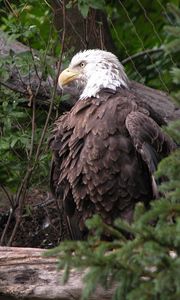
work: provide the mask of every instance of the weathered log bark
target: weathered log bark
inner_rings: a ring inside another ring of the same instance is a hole
[[[180,110],[175,104],[172,99],[169,95],[162,91],[153,89],[142,84],[138,83],[134,81],[131,81],[130,87],[133,93],[142,101],[146,103],[151,106],[154,110],[156,112],[164,119],[167,123],[173,120],[176,120],[180,118]]]
[[[63,273],[63,271],[57,272],[57,259],[53,257],[44,257],[43,255],[47,250],[32,248],[0,247],[0,300],[12,299],[35,300],[40,299],[47,300],[51,299],[58,300],[69,300],[80,299],[83,286],[82,280],[83,274],[82,272],[72,271],[70,278],[67,284],[63,285],[61,284]],[[101,299],[106,300],[111,299],[113,290],[108,290],[106,291],[99,287],[93,295],[89,298],[90,300]]]

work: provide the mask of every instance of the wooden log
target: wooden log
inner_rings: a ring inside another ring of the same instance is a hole
[[[155,112],[156,112],[168,123],[171,121],[176,120],[180,118],[180,110],[173,100],[170,95],[169,95],[163,91],[157,90],[146,86],[137,82],[133,81],[131,81],[130,86],[130,88],[133,94],[141,101],[145,103],[146,103],[153,108]]]
[[[57,259],[54,257],[46,257],[42,255],[48,250],[33,248],[0,247],[0,300],[22,299],[35,300],[41,299],[46,300],[54,299],[55,300],[69,300],[80,299],[83,287],[82,278],[84,273],[73,270],[67,284],[63,285],[62,284],[63,271],[57,271]],[[96,291],[89,299],[92,300],[98,299],[108,300],[112,299],[113,290],[108,290],[106,291],[99,287],[98,287]]]

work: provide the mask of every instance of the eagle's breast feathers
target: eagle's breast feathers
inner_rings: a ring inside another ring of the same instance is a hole
[[[116,93],[106,92],[102,91],[98,99],[92,98],[77,102],[70,112],[67,113],[58,119],[54,131],[54,138],[51,143],[51,148],[55,154],[54,161],[54,165],[51,179],[54,193],[58,196],[63,195],[64,206],[68,215],[72,217],[76,210],[79,212],[79,216],[78,223],[82,232],[85,228],[84,221],[95,213],[99,213],[105,222],[111,224],[117,217],[121,217],[131,221],[134,207],[136,202],[142,201],[147,205],[153,197],[152,180],[151,175],[159,160],[171,151],[172,143],[170,139],[161,132],[159,126],[148,116],[148,112],[139,107],[128,91],[120,91]]]

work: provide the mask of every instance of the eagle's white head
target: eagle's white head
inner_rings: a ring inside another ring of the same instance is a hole
[[[77,53],[72,59],[68,68],[63,71],[60,75],[58,81],[61,88],[67,87],[72,84],[79,90],[80,99],[85,99],[91,97],[98,97],[98,93],[104,88],[108,88],[115,91],[119,87],[128,87],[128,79],[123,67],[116,56],[110,52],[105,51],[97,49],[87,50]]]

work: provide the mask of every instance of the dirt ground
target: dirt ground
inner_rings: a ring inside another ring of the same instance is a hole
[[[21,222],[14,240],[12,246],[24,247],[28,247],[51,248],[57,246],[60,242],[60,241],[68,238],[68,236],[65,219],[63,213],[60,203],[56,201],[53,197],[51,193],[37,190],[33,190],[27,195],[24,208]],[[2,202],[2,195],[0,195],[0,238],[8,220],[9,212],[10,212],[7,200]],[[16,222],[15,215],[11,221],[3,243],[6,246]]]

